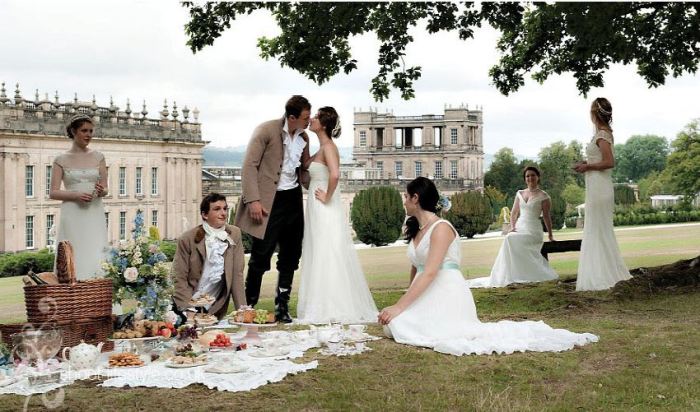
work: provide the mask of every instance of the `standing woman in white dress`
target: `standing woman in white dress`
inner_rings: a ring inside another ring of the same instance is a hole
[[[319,151],[311,157],[308,167],[311,179],[308,192],[302,253],[301,274],[297,310],[297,323],[327,323],[333,321],[345,323],[361,323],[376,322],[377,309],[370,292],[353,243],[338,186],[339,176],[339,152],[333,140],[341,134],[341,127],[337,112],[331,107],[322,107],[311,120],[309,129],[317,135],[320,145]]]
[[[399,343],[432,348],[436,351],[454,355],[504,353],[531,351],[563,351],[598,340],[598,336],[588,333],[575,333],[562,329],[554,329],[540,321],[529,321],[515,322],[506,320],[494,323],[483,323],[479,321],[471,292],[464,282],[460,268],[461,255],[459,238],[456,231],[449,222],[436,215],[436,207],[439,197],[435,184],[427,178],[419,177],[409,183],[404,196],[404,206],[408,215],[405,232],[409,245],[407,251],[411,264],[410,274],[411,282],[409,289],[394,305],[384,308],[378,316],[379,322],[385,326],[385,333]]]
[[[585,196],[584,232],[578,269],[576,291],[609,289],[619,281],[632,278],[621,256],[613,229],[614,191],[612,179],[612,169],[614,165],[613,146],[614,142],[611,128],[612,116],[612,106],[606,98],[596,98],[591,105],[590,115],[596,131],[592,139],[586,147],[587,160],[576,164],[574,168],[577,172],[585,174],[586,191]]]
[[[106,259],[107,237],[104,210],[101,198],[107,194],[107,170],[104,156],[99,152],[88,148],[94,134],[94,124],[91,118],[84,114],[78,114],[72,118],[66,129],[68,137],[73,140],[71,148],[54,159],[52,171],[50,198],[63,201],[61,206],[59,227],[56,242],[67,240],[73,245],[77,280],[81,280],[102,277],[101,262]],[[61,182],[65,188],[61,190]]]
[[[469,287],[500,287],[515,283],[541,282],[558,278],[558,276],[541,253],[543,242],[543,234],[540,216],[542,216],[548,233],[549,240],[554,241],[552,230],[552,224],[550,212],[551,202],[549,195],[539,188],[540,172],[535,166],[528,166],[523,170],[523,175],[527,188],[517,192],[513,206],[510,225],[511,230],[506,236],[491,271],[490,276],[468,280]]]

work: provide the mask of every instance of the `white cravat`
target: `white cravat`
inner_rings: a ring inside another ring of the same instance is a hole
[[[284,139],[283,138],[284,152],[283,165],[277,190],[285,190],[292,189],[298,186],[296,170],[301,164],[300,160],[304,149],[307,143],[300,135],[303,133],[303,129],[293,130],[293,135],[289,132],[286,118],[283,129]]]

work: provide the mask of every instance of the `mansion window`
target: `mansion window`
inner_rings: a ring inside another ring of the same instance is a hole
[[[457,179],[458,169],[458,161],[456,160],[451,160],[450,163],[450,179]]]
[[[450,142],[453,146],[454,145],[458,144],[458,130],[455,128],[451,128],[450,131]]]
[[[25,221],[25,247],[28,249],[34,249],[34,216],[26,216]]]
[[[435,168],[434,177],[437,179],[442,179],[443,177],[443,167],[442,161],[435,161]]]
[[[366,131],[360,131],[359,134],[359,143],[360,147],[366,147],[367,143]]]
[[[119,217],[119,239],[123,241],[126,237],[126,213],[125,211],[121,211]]]
[[[119,196],[123,196],[127,194],[126,181],[126,167],[120,167],[119,170]]]
[[[46,246],[52,246],[54,242],[53,243],[52,231],[54,224],[55,219],[53,214],[50,214],[46,215]]]
[[[25,196],[29,198],[34,197],[34,166],[25,166]]]
[[[45,196],[48,198],[50,195],[51,184],[52,172],[52,168],[51,164],[46,166],[45,175]]]
[[[141,195],[143,194],[142,183],[142,167],[136,167],[135,174],[135,191],[136,195]]]
[[[420,161],[416,161],[415,164],[415,177],[418,177],[422,175],[422,162]]]
[[[158,193],[158,168],[156,167],[152,167],[151,170],[151,195],[157,195]]]
[[[152,210],[151,213],[151,226],[156,227],[158,227],[158,211],[156,210]]]
[[[403,166],[402,161],[397,161],[395,164],[395,172],[396,178],[402,177],[403,175]]]
[[[105,226],[107,230],[108,234],[109,232],[109,212],[105,212],[104,214],[105,218]]]

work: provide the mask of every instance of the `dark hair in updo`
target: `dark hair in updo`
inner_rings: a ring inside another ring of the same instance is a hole
[[[439,198],[439,194],[435,185],[430,179],[423,177],[417,177],[417,178],[408,183],[406,189],[409,195],[418,195],[418,203],[422,209],[430,212],[437,213],[437,205]],[[417,219],[414,215],[406,219],[404,232],[406,241],[409,242],[417,236],[419,229],[419,224]]]
[[[524,168],[522,176],[524,180],[526,173],[529,171],[533,171],[540,179],[541,175],[540,172],[538,168],[534,166],[529,166],[525,168]]]
[[[81,127],[83,124],[88,123],[92,124],[94,126],[93,120],[87,115],[81,114],[83,115],[79,115],[73,116],[70,122],[66,127],[66,131],[67,135],[70,139],[74,139],[74,132]]]
[[[340,136],[341,132],[341,128],[339,126],[336,130],[336,126],[338,123],[338,115],[335,109],[329,106],[325,106],[318,110],[318,117],[319,121],[324,128],[327,135],[332,138],[336,138]]]

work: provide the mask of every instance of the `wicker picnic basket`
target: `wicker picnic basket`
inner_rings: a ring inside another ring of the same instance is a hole
[[[69,241],[60,241],[57,247],[56,273],[59,283],[55,284],[29,285],[24,287],[27,319],[31,323],[42,323],[54,321],[64,321],[82,319],[107,317],[111,316],[112,304],[113,282],[109,279],[94,279],[77,282],[76,277],[73,249]]]
[[[28,322],[35,323],[41,323],[53,321],[63,321],[90,318],[110,317],[112,313],[112,302],[113,284],[110,279],[97,279],[78,282],[74,284],[36,285],[24,287],[26,312]]]

